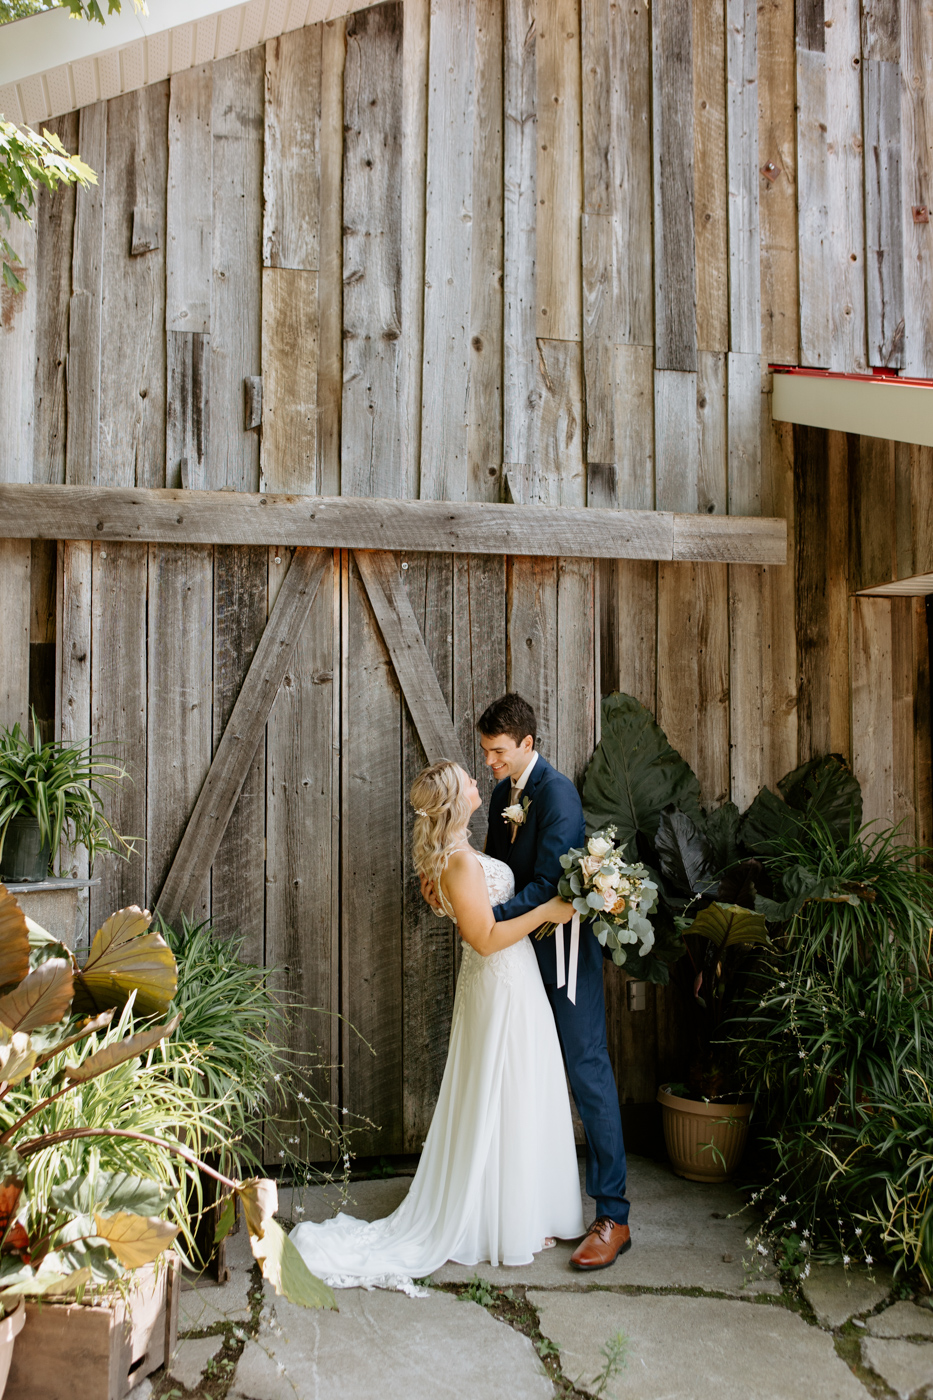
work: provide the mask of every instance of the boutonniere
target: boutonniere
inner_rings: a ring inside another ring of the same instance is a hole
[[[514,844],[519,826],[525,824],[531,803],[531,799],[525,795],[522,802],[513,804],[504,808],[502,815],[507,824],[512,825],[511,840]]]

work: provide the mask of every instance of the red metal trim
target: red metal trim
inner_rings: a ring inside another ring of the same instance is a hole
[[[792,375],[853,381],[865,384],[894,383],[912,386],[933,387],[933,379],[901,377],[895,370],[875,370],[871,375],[837,372],[814,368],[776,364],[769,364],[768,368],[773,372]]]

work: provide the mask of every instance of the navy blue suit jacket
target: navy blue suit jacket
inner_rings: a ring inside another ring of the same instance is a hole
[[[516,896],[493,909],[497,920],[515,917],[544,903],[555,894],[562,871],[559,858],[573,847],[582,847],[585,840],[585,824],[580,797],[573,783],[549,764],[540,753],[521,796],[531,799],[525,822],[518,829],[514,843],[510,840],[512,828],[502,817],[503,808],[509,804],[511,784],[508,778],[496,785],[490,800],[486,853],[509,864],[515,876]],[[545,984],[555,984],[557,980],[555,938],[551,935],[540,940],[532,936],[532,942]],[[581,937],[578,977],[595,971],[602,978],[602,959],[600,946],[594,937]],[[569,938],[565,938],[565,959],[569,952]]]

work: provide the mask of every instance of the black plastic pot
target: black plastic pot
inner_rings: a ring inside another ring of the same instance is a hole
[[[40,881],[47,879],[51,852],[50,843],[42,841],[38,819],[29,817],[16,817],[11,820],[6,828],[0,860],[0,878],[7,882]]]

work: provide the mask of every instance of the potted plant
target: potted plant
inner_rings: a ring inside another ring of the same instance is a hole
[[[133,839],[118,834],[105,814],[99,788],[116,785],[127,772],[111,755],[93,751],[90,739],[72,743],[41,740],[37,718],[32,712],[32,740],[18,724],[0,731],[0,877],[10,881],[38,881],[47,877],[51,860],[64,839],[68,847],[85,846],[90,863],[101,850],[128,857],[134,850]]]
[[[651,713],[632,696],[613,694],[603,700],[601,739],[586,774],[582,798],[588,831],[614,825],[630,856],[646,863],[658,883],[656,927],[666,931],[664,960],[645,970],[628,958],[625,971],[666,981],[672,969],[682,997],[690,1046],[681,1083],[659,1086],[666,1144],[676,1171],[694,1180],[721,1180],[735,1172],[745,1144],[752,1101],[739,1053],[728,1042],[726,1028],[744,1002],[746,989],[761,956],[770,946],[766,915],[759,902],[772,893],[772,878],[762,859],[802,823],[825,819],[836,831],[861,818],[861,795],[854,777],[837,755],[807,763],[780,780],[779,795],[763,788],[744,815],[730,802],[710,811],[701,808],[699,782],[687,763],[672,747]]]
[[[178,1026],[180,1014],[162,1022],[177,988],[176,962],[162,937],[150,929],[151,915],[133,906],[114,914],[96,934],[83,964],[42,930],[29,925],[14,897],[0,884],[0,1306],[11,1309],[23,1298],[74,1302],[129,1283],[174,1242],[181,1226],[165,1218],[178,1197],[178,1183],[169,1169],[172,1159],[216,1178],[228,1194],[222,1230],[232,1223],[234,1195],[241,1200],[255,1256],[279,1293],[308,1306],[334,1306],[332,1292],[312,1276],[274,1218],[277,1191],[270,1180],[232,1180],[213,1170],[176,1137],[163,1136],[139,1120],[139,1098],[164,1110],[164,1123],[197,1129],[197,1098],[177,1087],[152,1056]],[[99,1149],[83,1170],[64,1176],[61,1167],[76,1144]],[[17,1368],[17,1398],[41,1393]],[[133,1015],[156,1019],[137,1031]],[[108,1162],[121,1169],[101,1169],[106,1151]],[[117,1160],[114,1148],[125,1149],[127,1156]]]

